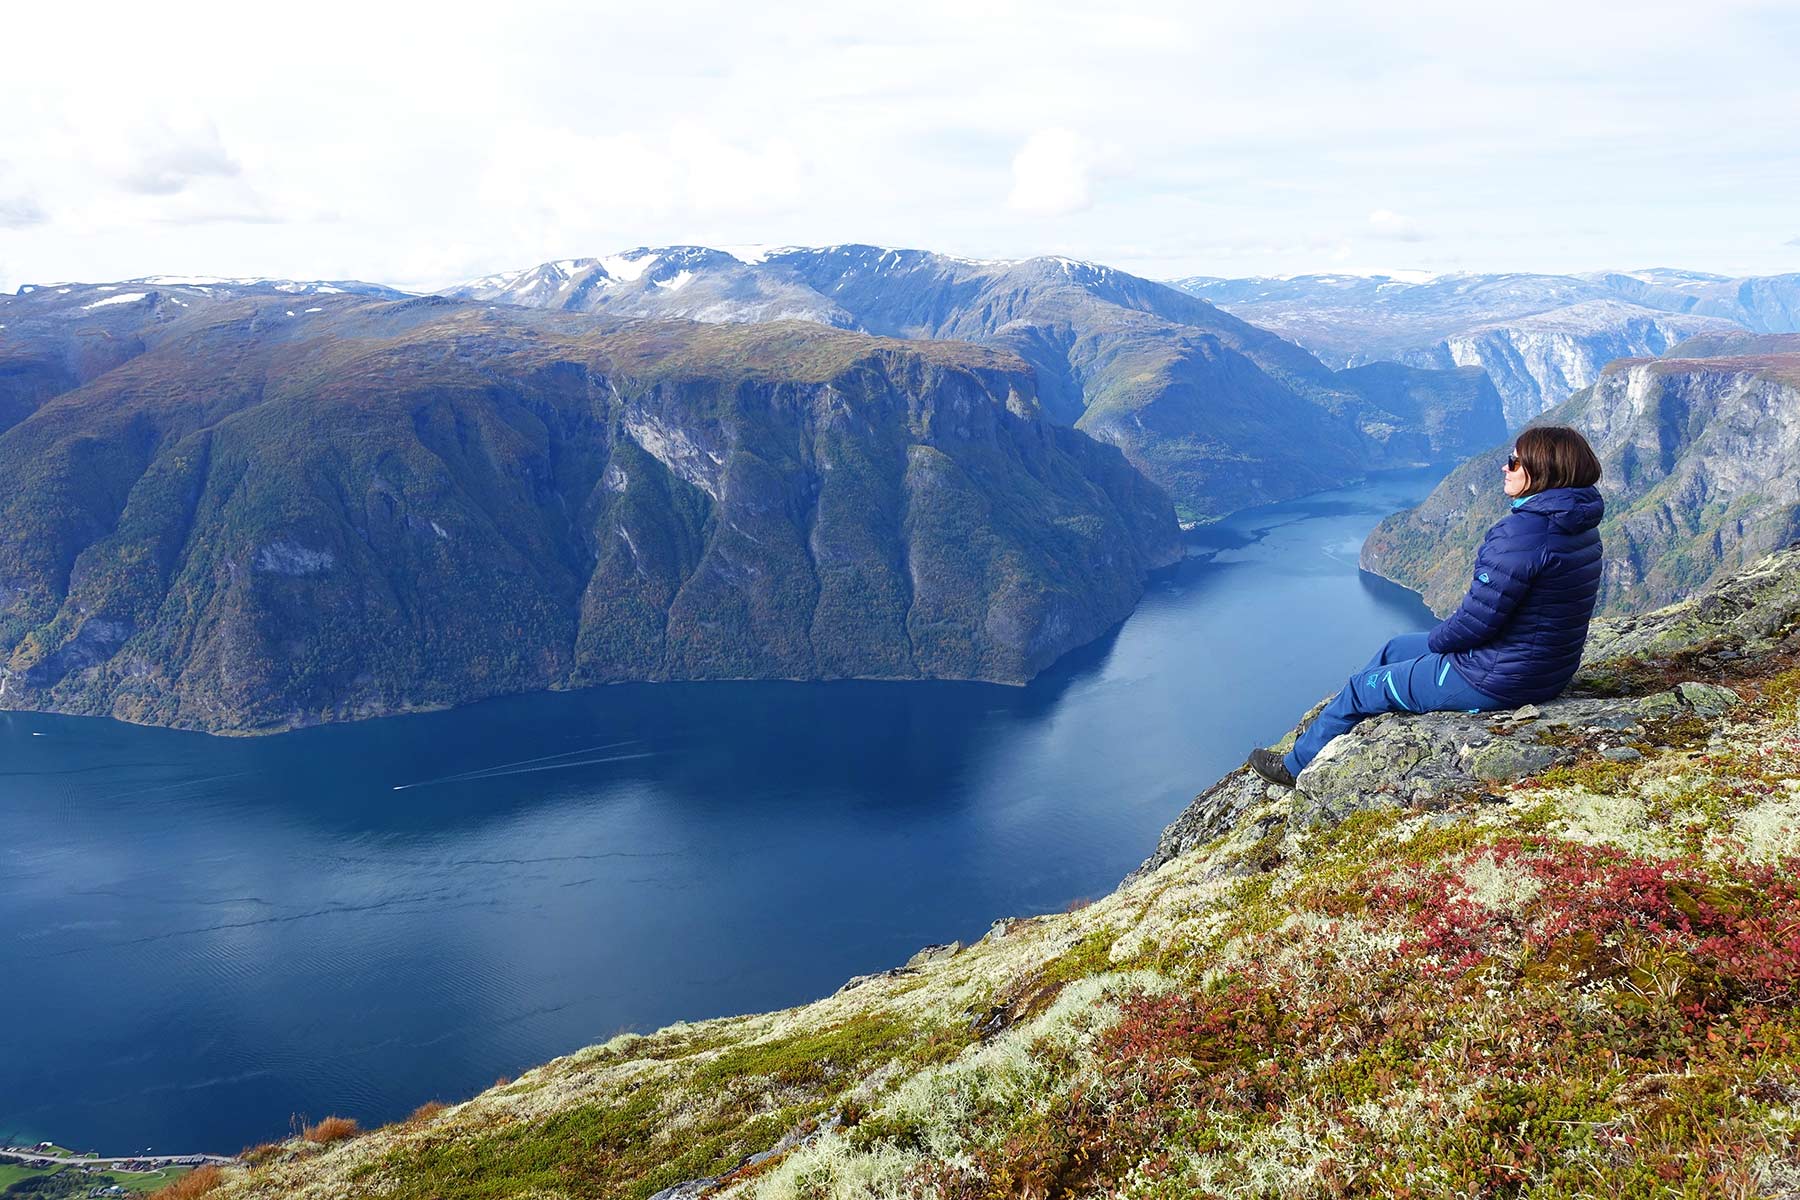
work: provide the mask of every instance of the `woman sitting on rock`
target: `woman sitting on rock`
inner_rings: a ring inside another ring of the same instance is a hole
[[[1578,669],[1599,587],[1602,549],[1597,529],[1605,508],[1596,487],[1602,469],[1591,447],[1579,431],[1548,425],[1523,431],[1505,465],[1504,487],[1513,509],[1488,531],[1478,551],[1469,589],[1455,612],[1428,633],[1404,633],[1389,640],[1301,734],[1287,756],[1262,747],[1252,751],[1247,764],[1265,779],[1288,787],[1330,741],[1366,718],[1382,712],[1484,711],[1546,701],[1560,694]]]

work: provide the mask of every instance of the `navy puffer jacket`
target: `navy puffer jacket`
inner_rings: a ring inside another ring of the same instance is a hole
[[[1596,487],[1547,489],[1523,500],[1489,530],[1478,551],[1471,585],[1457,610],[1429,633],[1429,650],[1451,656],[1451,664],[1470,686],[1509,707],[1555,698],[1577,671],[1599,590],[1602,547],[1597,530],[1605,505]]]

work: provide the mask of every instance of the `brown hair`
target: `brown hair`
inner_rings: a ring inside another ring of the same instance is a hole
[[[1596,484],[1602,476],[1601,464],[1585,437],[1575,429],[1563,426],[1537,426],[1522,431],[1516,440],[1515,448],[1522,466],[1529,478],[1528,495],[1555,488],[1587,487]]]

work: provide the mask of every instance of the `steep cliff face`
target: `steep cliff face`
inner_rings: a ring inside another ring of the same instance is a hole
[[[1800,275],[1734,279],[1692,272],[1655,270],[1564,276],[1525,274],[1449,274],[1424,279],[1325,275],[1272,279],[1192,278],[1176,285],[1295,340],[1335,366],[1394,361],[1426,367],[1475,366],[1486,372],[1504,399],[1508,426],[1515,429],[1595,381],[1604,364],[1617,358],[1661,355],[1685,338],[1736,331],[1777,332],[1800,330]]]
[[[1377,374],[1333,372],[1297,345],[1178,290],[1099,264],[1051,256],[1012,261],[978,261],[916,250],[842,245],[746,252],[744,258],[705,247],[642,248],[604,258],[561,261],[451,289],[451,295],[559,310],[638,315],[676,315],[720,323],[795,318],[907,339],[960,339],[1003,347],[1032,365],[1045,414],[1120,447],[1135,466],[1170,492],[1184,518],[1201,519],[1327,487],[1369,468],[1453,459],[1504,433],[1500,398],[1478,369],[1389,366]]]
[[[1784,1196],[1800,1188],[1800,723],[1800,546],[1674,608],[1598,628],[1571,696],[1507,713],[1388,715],[1335,740],[1290,791],[1237,771],[1197,797],[1143,868],[1111,895],[1067,913],[1002,919],[974,946],[940,945],[801,1008],[625,1035],[554,1061],[463,1102],[323,1148],[298,1139],[259,1148],[223,1178],[221,1197],[426,1199],[624,1197],[1110,1196]]]
[[[1111,448],[1041,419],[1024,364],[1001,352],[947,343],[900,343],[802,325],[607,324],[586,316],[489,309],[435,298],[382,302],[337,295],[295,308],[288,299],[250,296],[207,302],[164,292],[144,298],[132,356],[42,404],[0,436],[0,703],[215,730],[256,730],[454,703],[505,692],[633,679],[923,677],[1021,682],[1127,615],[1149,570],[1179,554],[1171,505]]]
[[[1736,334],[1687,342],[1659,360],[1627,359],[1610,364],[1593,386],[1542,416],[1544,422],[1572,425],[1587,436],[1602,461],[1608,514],[1600,529],[1606,551],[1601,610],[1635,613],[1670,601],[1800,535],[1800,336]],[[1418,508],[1387,518],[1368,537],[1361,556],[1364,568],[1420,591],[1435,612],[1446,613],[1462,597],[1475,545],[1505,510],[1498,464],[1507,451],[1503,444],[1456,469]]]
[[[1720,320],[1658,313],[1613,301],[1592,301],[1553,312],[1483,325],[1445,338],[1426,351],[1402,354],[1401,361],[1426,367],[1462,366],[1483,369],[1502,396],[1508,427],[1519,428],[1555,404],[1597,381],[1605,364],[1621,358],[1658,356],[1692,336],[1729,331],[1732,327]]]

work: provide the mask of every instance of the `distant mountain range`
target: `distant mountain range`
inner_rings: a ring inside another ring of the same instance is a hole
[[[1764,333],[1800,332],[1800,274],[1737,278],[1683,271],[1652,270],[1571,275],[1517,274],[1455,274],[1421,278],[1322,274],[1277,278],[1191,277],[1174,285],[1298,342],[1330,365],[1344,367],[1385,360],[1423,367],[1477,366],[1485,370],[1504,398],[1508,425],[1515,428],[1598,379],[1603,365],[1617,358],[1661,355],[1688,338],[1737,330]]]
[[[1737,331],[1693,339],[1660,358],[1623,359],[1609,364],[1595,383],[1541,417],[1582,430],[1602,460],[1608,513],[1601,529],[1605,550],[1601,605],[1606,612],[1637,613],[1681,599],[1716,577],[1800,538],[1800,335],[1766,335]],[[1505,510],[1498,466],[1507,448],[1502,443],[1454,471],[1418,508],[1389,517],[1369,536],[1362,553],[1363,567],[1421,592],[1434,611],[1445,613],[1462,597],[1476,544]]]
[[[1334,370],[1302,347],[1184,291],[1096,264],[1053,256],[1002,262],[855,245],[755,250],[676,247],[549,263],[422,297],[366,283],[160,276],[116,283],[30,286],[0,300],[0,707],[45,708],[217,730],[260,730],[461,702],[497,693],[638,679],[881,677],[1022,681],[1129,613],[1148,571],[1179,556],[1175,524],[1317,490],[1377,467],[1456,458],[1506,444],[1508,425],[1488,365],[1424,366],[1383,360],[1409,333],[1500,351],[1571,386],[1602,347],[1687,338],[1670,357],[1622,360],[1552,416],[1589,428],[1614,478],[1606,603],[1623,610],[1662,602],[1793,533],[1794,345],[1732,323],[1788,321],[1786,277],[1749,281],[1670,275],[1280,283],[1290,313],[1330,282],[1378,340]],[[1489,520],[1488,451],[1370,542],[1366,563],[1441,602],[1461,585],[1445,573]],[[1586,321],[1577,349],[1536,360],[1519,349],[1533,337],[1564,338]]]
[[[797,320],[891,337],[970,341],[1011,351],[1033,367],[1045,415],[1120,447],[1131,462],[1170,493],[1184,519],[1202,519],[1334,485],[1371,468],[1459,458],[1505,432],[1499,395],[1477,368],[1382,366],[1335,372],[1293,343],[1174,288],[1105,266],[1059,257],[986,262],[917,250],[846,245],[728,251],[696,246],[641,248],[606,257],[564,260],[470,282],[444,293],[454,298],[623,317],[669,317],[739,323]]]
[[[1171,502],[1112,448],[1043,418],[1029,366],[1004,348],[884,338],[811,324],[711,325],[540,311],[344,284],[166,279],[40,288],[0,299],[0,707],[49,709],[212,730],[254,731],[457,703],[499,693],[637,679],[923,677],[1020,682],[1122,619],[1140,596],[1147,571],[1180,555]]]

